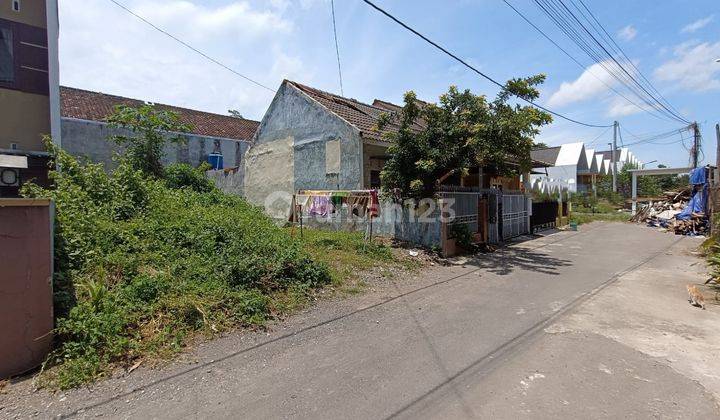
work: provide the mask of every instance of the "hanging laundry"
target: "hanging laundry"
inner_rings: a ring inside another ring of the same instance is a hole
[[[349,213],[355,216],[361,217],[365,217],[366,212],[370,201],[370,197],[366,195],[353,194],[353,195],[347,198],[348,209]]]
[[[312,199],[312,203],[309,210],[309,215],[314,215],[326,217],[329,213],[332,207],[328,196],[314,196]]]
[[[379,215],[380,206],[379,201],[377,190],[371,190],[370,192],[369,215],[369,217],[378,217]]]

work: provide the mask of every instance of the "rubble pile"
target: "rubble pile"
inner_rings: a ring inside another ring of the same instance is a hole
[[[693,213],[685,220],[680,220],[676,218],[688,204],[693,194],[693,187],[690,186],[679,191],[669,191],[663,193],[663,199],[650,202],[638,208],[636,215],[631,218],[631,221],[638,223],[645,223],[651,227],[657,227],[662,230],[671,232],[681,235],[703,235],[707,234],[709,230],[709,226],[707,218],[704,213]]]

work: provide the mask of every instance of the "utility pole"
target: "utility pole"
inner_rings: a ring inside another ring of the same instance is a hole
[[[692,160],[693,168],[698,168],[698,161],[700,142],[700,133],[699,128],[697,122],[694,122],[693,124],[694,140],[692,152]]]
[[[617,192],[617,160],[616,156],[617,144],[618,126],[618,122],[614,120],[613,129],[613,141],[611,154],[611,158],[613,167],[613,171],[612,186],[613,192]]]
[[[716,154],[716,169],[717,167],[720,171],[720,124],[716,124],[715,128],[716,128],[717,147]]]

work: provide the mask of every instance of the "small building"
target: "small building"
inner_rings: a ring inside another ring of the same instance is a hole
[[[583,142],[576,142],[548,148],[536,149],[531,152],[531,159],[549,163],[552,166],[545,168],[533,168],[535,174],[531,175],[531,182],[536,184],[540,183],[552,190],[561,191],[566,190],[570,192],[581,192],[592,189],[592,181],[596,165],[588,161],[588,155]]]
[[[273,205],[279,210],[288,208],[287,197],[297,190],[355,189],[380,188],[380,174],[387,159],[387,149],[390,144],[384,135],[389,132],[397,132],[398,126],[392,123],[379,130],[377,126],[382,114],[401,112],[402,106],[376,99],[372,105],[313,88],[296,82],[285,80],[281,85],[260,124],[245,158],[244,186],[246,198],[254,204],[270,206],[268,199],[286,197]],[[520,176],[509,178],[497,177],[488,171],[474,168],[467,177],[451,176],[443,184],[471,188],[498,188],[508,190],[521,190]]]
[[[93,162],[105,164],[106,168],[111,169],[116,165],[113,159],[114,154],[123,152],[123,148],[111,141],[109,137],[114,134],[130,134],[128,130],[113,128],[105,121],[114,111],[115,107],[121,105],[137,107],[150,103],[145,101],[63,86],[60,90],[61,100],[63,149],[76,156],[86,157]],[[235,168],[240,166],[243,156],[260,122],[251,120],[162,104],[152,104],[158,109],[177,113],[182,123],[192,126],[191,132],[182,135],[186,141],[181,144],[167,144],[163,164],[182,162],[196,166],[205,161],[210,153],[220,153],[223,158],[223,168]]]
[[[58,80],[58,19],[57,0],[39,0],[35,1],[5,0],[0,3],[0,112],[2,116],[0,127],[0,197],[17,197],[21,184],[31,179],[41,185],[48,185],[48,155],[43,143],[43,136],[51,134],[56,143],[60,144],[60,130]]]

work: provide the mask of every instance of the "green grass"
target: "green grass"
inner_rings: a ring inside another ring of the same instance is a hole
[[[573,205],[573,212],[582,213],[615,213],[620,207],[615,205],[611,203],[605,199],[598,199],[597,203],[593,209],[589,208],[579,205]]]
[[[603,213],[591,213],[573,212],[570,217],[570,222],[576,222],[578,225],[588,223],[595,221],[622,222],[628,222],[630,218],[630,214],[625,212]]]
[[[358,274],[374,268],[382,269],[389,267],[399,267],[410,269],[415,267],[414,262],[399,258],[398,253],[381,238],[373,238],[372,242],[365,241],[361,232],[330,231],[310,229],[304,229],[302,239],[297,228],[294,235],[303,245],[303,249],[316,261],[322,262],[329,267],[332,283],[338,290],[352,294],[361,293],[366,286]]]

